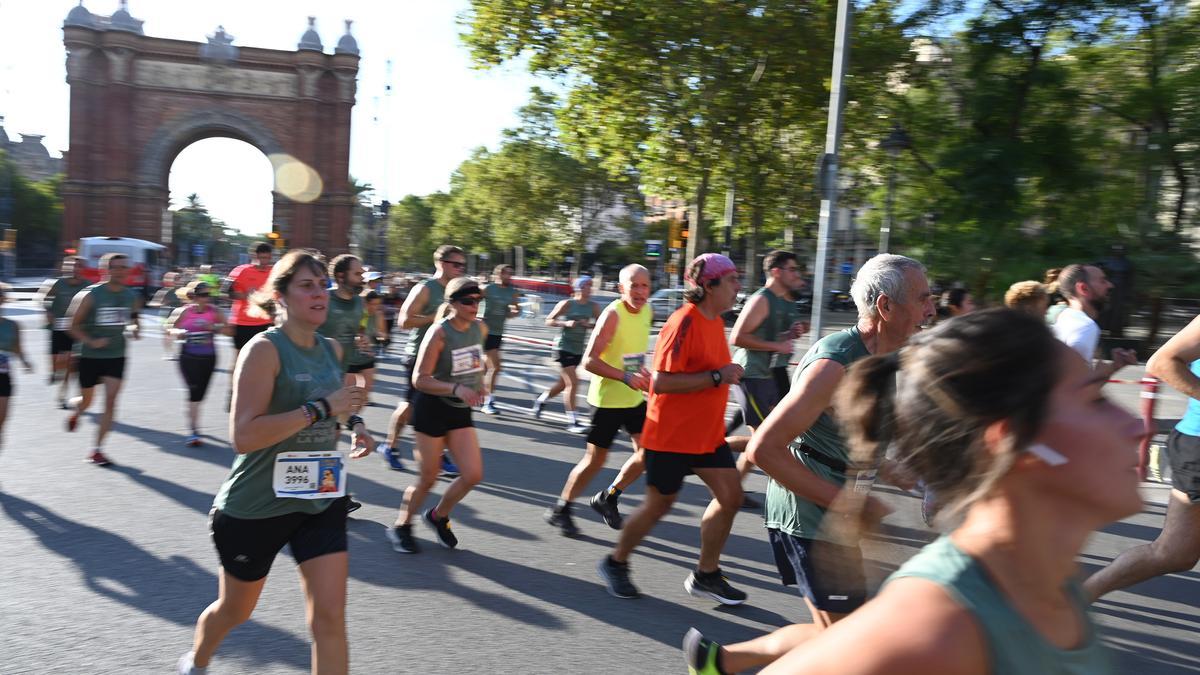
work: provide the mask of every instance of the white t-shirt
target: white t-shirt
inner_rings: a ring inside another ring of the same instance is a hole
[[[1100,337],[1100,329],[1097,323],[1082,311],[1072,308],[1066,308],[1060,312],[1052,327],[1057,338],[1077,352],[1091,365]]]

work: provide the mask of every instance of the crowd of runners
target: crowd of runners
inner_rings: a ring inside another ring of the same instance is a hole
[[[699,556],[682,585],[690,594],[737,606],[748,599],[721,574],[721,554],[735,519],[748,500],[741,481],[756,466],[770,478],[762,505],[766,535],[782,584],[795,587],[813,619],[739,644],[680,626],[688,672],[919,673],[1115,673],[1086,608],[1091,600],[1156,575],[1192,568],[1200,557],[1200,317],[1152,355],[1146,370],[1190,397],[1188,410],[1167,443],[1174,480],[1162,534],[1080,583],[1075,560],[1092,531],[1140,511],[1137,453],[1144,425],[1103,395],[1108,378],[1137,357],[1126,349],[1099,359],[1099,315],[1111,286],[1098,266],[1069,264],[1043,281],[1018,281],[1005,296],[1006,307],[977,310],[970,294],[958,288],[935,297],[921,262],[883,253],[862,265],[850,291],[859,316],[853,326],[815,339],[792,369],[793,344],[809,330],[793,299],[803,288],[803,269],[794,253],[774,250],[763,259],[764,285],[748,298],[727,336],[725,320],[743,284],[731,259],[707,252],[686,265],[684,304],[666,320],[652,349],[651,272],[634,263],[620,270],[617,298],[603,306],[591,299],[593,280],[581,276],[544,321],[558,332],[553,347],[559,376],[528,410],[535,418],[561,394],[570,433],[585,435],[583,452],[543,519],[564,536],[579,535],[573,503],[587,492],[622,429],[634,447],[614,481],[586,501],[615,535],[612,548],[595,566],[605,589],[620,600],[640,597],[631,569],[638,545],[670,510],[689,474],[704,482],[713,496],[698,523]],[[223,280],[198,276],[159,298],[169,354],[186,386],[186,443],[202,444],[201,407],[218,361],[216,334],[234,338],[228,436],[237,457],[213,504],[209,525],[221,568],[217,596],[196,621],[194,644],[177,662],[178,673],[205,673],[223,637],[252,614],[276,555],[288,545],[303,580],[315,673],[347,673],[347,514],[357,507],[348,489],[346,460],[378,455],[395,471],[407,470],[399,444],[405,426],[412,426],[414,468],[386,537],[400,554],[421,551],[412,521],[424,521],[441,547],[456,548],[452,511],[483,480],[484,465],[473,410],[494,416],[507,320],[517,315],[522,297],[502,264],[485,283],[466,276],[466,253],[451,244],[436,249],[433,275],[407,292],[393,328],[410,331],[401,362],[407,389],[378,448],[359,414],[371,396],[376,361],[392,326],[357,257],[294,250],[277,260],[263,243]],[[129,259],[112,253],[101,259],[102,281],[90,285],[76,274],[73,259],[39,291],[50,333],[51,373],[69,430],[76,431],[100,386],[105,396],[85,458],[98,466],[111,464],[103,443],[115,420],[129,340],[148,319],[139,294],[125,284]],[[861,541],[890,511],[872,489],[877,481],[921,494],[925,518],[947,532],[893,573],[880,590],[867,587]],[[0,428],[11,396],[10,356],[30,370],[14,321],[0,319]],[[644,474],[645,496],[637,510],[622,515],[619,497]],[[577,409],[580,366],[588,374],[589,421]],[[724,413],[733,394],[741,419],[727,426]],[[233,300],[228,315],[213,302],[216,293]],[[440,473],[454,479],[431,500]]]

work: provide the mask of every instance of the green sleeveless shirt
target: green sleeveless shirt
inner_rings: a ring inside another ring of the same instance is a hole
[[[344,371],[348,364],[366,362],[362,359],[356,360],[358,350],[356,338],[360,331],[362,317],[364,313],[364,299],[356,294],[350,300],[346,300],[331,291],[326,321],[317,329],[318,333],[326,337],[332,338],[342,346],[342,358],[340,362]]]
[[[600,356],[600,360],[613,367],[627,372],[636,373],[645,365],[645,353],[647,349],[654,311],[647,304],[636,314],[629,311],[623,300],[617,299],[608,305],[605,311],[613,310],[618,318],[618,323],[611,340]],[[593,376],[587,395],[588,404],[597,408],[634,408],[646,401],[643,392],[630,388],[621,380]]]
[[[15,350],[17,339],[18,324],[14,321],[10,319],[0,319],[0,374],[8,374],[10,371],[10,355]]]
[[[422,286],[426,291],[426,299],[423,307],[414,308],[416,314],[433,316],[443,302],[445,287],[438,279],[428,278],[421,282],[420,286],[410,291],[416,293]],[[414,357],[418,354],[420,346],[428,330],[429,325],[418,328],[411,329],[409,340],[405,350],[407,356]]]
[[[498,283],[489,283],[483,289],[483,301],[481,309],[481,314],[484,324],[488,327],[488,335],[502,336],[510,307],[520,290],[510,286],[506,287]]]
[[[246,519],[262,519],[296,512],[321,514],[333,499],[314,499],[276,498],[272,483],[276,456],[281,452],[334,450],[337,445],[337,433],[334,419],[328,418],[271,446],[236,456],[230,474],[221,487],[214,502],[214,506],[232,517]],[[297,410],[304,403],[325,397],[342,387],[342,370],[333,348],[326,339],[318,335],[316,344],[308,349],[295,345],[279,327],[272,327],[263,334],[276,348],[280,365],[266,414],[271,415]]]
[[[912,577],[929,580],[944,588],[957,603],[972,613],[983,630],[989,652],[989,672],[993,675],[1104,675],[1116,673],[1109,651],[1099,640],[1080,588],[1073,582],[1065,589],[1085,623],[1085,639],[1077,649],[1064,650],[1050,644],[1013,608],[992,581],[981,564],[959,549],[948,536],[943,536],[924,548],[888,578],[887,583],[897,579]]]
[[[444,382],[453,382],[477,390],[481,388],[484,368],[483,353],[483,334],[478,321],[474,321],[463,331],[457,330],[448,319],[438,322],[442,329],[444,342],[433,371],[433,376],[438,380]],[[456,407],[468,407],[464,401],[457,397],[441,397],[445,402]]]
[[[761,296],[766,297],[768,310],[766,317],[752,333],[758,339],[768,341],[779,341],[781,333],[786,333],[799,316],[795,303],[787,298],[782,298],[763,286],[750,297]],[[766,379],[772,377],[771,368],[787,364],[787,356],[768,351],[750,350],[743,347],[734,347],[733,361],[745,369],[742,379]]]
[[[589,328],[582,326],[563,328],[555,341],[554,348],[560,351],[572,354],[583,354]],[[594,317],[594,304],[590,301],[577,301],[568,298],[565,311],[558,318],[564,320],[591,321]]]
[[[92,348],[83,343],[80,354],[85,358],[121,358],[125,356],[126,341],[124,335],[125,328],[131,322],[136,300],[136,293],[126,286],[119,291],[113,291],[103,282],[88,287],[86,291],[91,300],[91,308],[82,319],[82,330],[91,338],[108,338],[108,344],[100,348]]]
[[[54,319],[53,330],[66,331],[69,326],[68,310],[73,299],[78,293],[88,287],[88,283],[82,279],[77,283],[71,283],[70,278],[57,278],[50,290],[49,297],[46,303],[46,308],[52,315]]]

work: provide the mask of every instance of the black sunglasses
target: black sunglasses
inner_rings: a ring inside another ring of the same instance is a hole
[[[454,301],[465,306],[476,306],[481,300],[481,296],[467,296],[458,299]]]
[[[454,261],[442,260],[443,264],[451,265],[455,267],[460,269],[465,268],[466,265],[465,262],[459,261]]]

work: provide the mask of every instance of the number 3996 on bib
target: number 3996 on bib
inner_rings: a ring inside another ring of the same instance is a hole
[[[316,499],[338,498],[345,495],[346,474],[344,470],[343,452],[335,451],[327,452],[283,452],[278,454],[275,461],[273,473],[273,488],[277,498]]]

